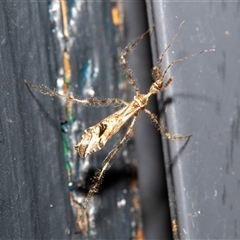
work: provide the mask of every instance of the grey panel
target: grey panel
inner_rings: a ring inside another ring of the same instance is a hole
[[[239,109],[240,73],[239,69],[240,57],[240,21],[239,2],[217,2],[213,1],[195,2],[165,2],[153,1],[148,3],[149,16],[150,22],[154,22],[156,27],[156,36],[152,41],[153,53],[157,53],[154,58],[155,62],[159,52],[162,52],[176,32],[181,22],[186,20],[176,41],[164,57],[166,62],[192,54],[205,49],[216,48],[216,52],[206,53],[177,64],[170,69],[168,77],[173,75],[176,79],[163,94],[163,99],[159,100],[161,105],[168,98],[172,103],[166,106],[166,123],[170,133],[177,133],[185,135],[193,134],[189,141],[164,141],[164,147],[165,162],[167,171],[171,210],[173,219],[179,230],[181,239],[238,239],[240,235],[239,194],[240,157],[239,138]]]

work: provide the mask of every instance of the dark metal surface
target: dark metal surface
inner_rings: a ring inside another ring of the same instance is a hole
[[[58,124],[58,103],[56,99],[52,100],[44,97],[40,94],[32,95],[24,83],[23,79],[31,79],[32,83],[40,80],[44,84],[53,87],[56,74],[52,40],[48,33],[50,29],[48,14],[48,5],[44,2],[21,2],[17,1],[9,2],[0,1],[0,83],[0,128],[0,172],[0,196],[5,202],[1,202],[0,223],[0,239],[51,239],[69,238],[71,221],[71,212],[67,193],[66,176],[64,165],[60,164],[63,160],[63,155],[61,151],[61,143],[58,139],[62,136]]]
[[[85,235],[80,232],[70,206],[67,174],[65,169],[64,152],[62,145],[61,123],[65,120],[61,103],[58,99],[43,95],[37,91],[27,87],[22,80],[26,79],[33,84],[43,84],[51,88],[56,87],[56,82],[62,72],[62,58],[63,44],[57,37],[64,38],[62,31],[56,23],[50,10],[52,2],[6,2],[0,1],[0,98],[0,184],[0,239],[65,239],[69,238],[110,239],[129,239],[141,236],[142,230],[140,211],[135,184],[136,164],[132,160],[134,156],[133,141],[129,141],[123,152],[119,154],[117,161],[106,176],[100,192],[94,199],[89,208],[89,229]],[[72,67],[72,89],[75,94],[85,97],[83,89],[84,83],[96,96],[105,97],[121,97],[127,93],[122,84],[119,72],[120,68],[117,57],[119,49],[115,44],[121,40],[117,35],[111,19],[111,8],[113,3],[77,2],[72,1],[71,4],[78,3],[78,21],[75,26],[76,34],[68,43]],[[96,123],[116,109],[111,108],[103,109],[84,109],[74,106],[75,120],[79,113],[78,135],[84,128]],[[119,135],[102,151],[94,155],[86,161],[80,160],[89,166],[82,176],[78,191],[82,191],[86,195],[92,173],[99,167]],[[75,174],[83,173],[82,169],[74,168]],[[91,65],[89,69],[85,70],[85,63]],[[90,78],[83,80],[85,75]],[[82,182],[87,186],[82,187]]]
[[[175,80],[164,94],[164,100],[170,98],[172,103],[167,106],[166,114],[168,130],[172,133],[177,133],[185,135],[193,134],[189,141],[178,141],[174,142],[164,141],[164,151],[168,180],[172,218],[175,224],[175,236],[184,239],[239,239],[240,235],[239,195],[240,169],[239,125],[240,87],[239,65],[240,59],[239,35],[240,21],[239,2],[219,2],[215,1],[193,2],[165,2],[153,1],[148,3],[149,16],[150,22],[154,22],[156,27],[156,37],[153,41],[153,52],[162,52],[176,32],[181,22],[186,20],[176,41],[166,55],[165,61],[169,61],[189,55],[205,49],[216,48],[216,52],[203,54],[173,66],[169,72],[169,76],[174,76]],[[155,54],[155,61],[159,54]]]

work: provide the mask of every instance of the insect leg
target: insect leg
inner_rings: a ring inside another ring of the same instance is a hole
[[[136,94],[139,93],[139,89],[137,85],[137,83],[133,76],[132,70],[131,70],[125,57],[126,57],[127,54],[133,51],[134,47],[143,39],[145,35],[149,33],[151,29],[148,29],[148,30],[136,39],[131,43],[125,47],[121,53],[120,57],[120,61],[123,68],[124,73],[129,82],[130,86],[131,84]]]
[[[173,75],[172,77],[170,77],[168,81],[162,86],[161,91],[165,90],[171,83],[174,79]]]
[[[80,220],[79,216],[81,215],[82,207],[80,203],[75,200],[72,192],[70,192],[70,200],[71,204],[73,204],[74,205],[76,209],[77,221],[79,227],[82,233],[86,233],[88,229],[88,217],[86,212],[84,212],[84,214]]]
[[[157,117],[157,116],[148,110],[146,109],[144,109],[144,110],[150,118],[152,121],[156,126],[159,131],[163,134],[164,134],[165,137],[170,140],[177,140],[186,138],[190,138],[191,136],[192,135],[184,136],[176,134],[172,135],[171,135],[164,126],[162,122],[160,124]]]
[[[77,96],[69,95],[70,94],[67,95],[59,93],[56,89],[52,90],[45,86],[41,85],[35,85],[30,83],[25,80],[24,81],[29,87],[37,89],[39,91],[43,94],[48,95],[54,97],[64,98],[67,101],[74,103],[78,103],[89,106],[105,106],[112,105],[117,106],[124,105],[128,105],[129,104],[120,99],[116,98],[110,99],[112,98],[89,98],[81,100]]]
[[[111,151],[107,156],[103,162],[102,167],[103,168],[95,172],[95,175],[93,179],[93,184],[90,189],[86,198],[85,199],[84,205],[83,205],[81,214],[79,218],[81,220],[87,208],[90,201],[94,194],[98,192],[99,188],[102,183],[104,176],[106,172],[110,167],[114,159],[124,143],[128,140],[132,133],[134,124],[135,124],[137,117],[137,115],[135,115],[130,125],[124,135],[117,143]]]

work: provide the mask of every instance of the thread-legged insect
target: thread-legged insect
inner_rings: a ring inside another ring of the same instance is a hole
[[[152,69],[152,77],[154,81],[149,90],[146,94],[141,94],[139,90],[130,68],[126,60],[126,55],[131,52],[134,48],[142,39],[145,35],[149,33],[150,29],[144,33],[127,46],[125,47],[120,56],[120,61],[127,79],[136,94],[130,104],[120,99],[98,98],[91,98],[82,100],[70,95],[64,95],[59,93],[55,90],[51,90],[45,86],[38,86],[28,83],[25,79],[25,83],[32,87],[37,89],[44,94],[52,96],[62,97],[71,102],[76,103],[80,103],[84,105],[93,105],[97,106],[106,105],[123,105],[122,108],[91,127],[85,130],[79,142],[75,147],[75,150],[79,152],[80,156],[84,158],[88,155],[103,148],[108,140],[119,131],[122,126],[132,117],[132,120],[125,133],[109,153],[103,162],[101,169],[96,172],[93,179],[93,183],[90,189],[83,205],[82,206],[82,212],[78,220],[81,221],[83,214],[86,210],[89,202],[95,193],[97,193],[101,184],[106,171],[108,170],[117,154],[126,141],[129,139],[132,134],[133,128],[139,113],[142,110],[150,117],[151,121],[155,124],[157,129],[169,140],[174,140],[188,138],[192,135],[185,136],[179,135],[171,135],[167,130],[162,123],[160,123],[156,115],[150,112],[146,107],[151,96],[166,89],[175,78],[171,77],[166,81],[164,80],[169,69],[176,63],[196,56],[202,53],[207,52],[215,51],[214,49],[204,50],[186,57],[172,61],[163,72],[162,67],[162,62],[165,54],[174,42],[179,33],[180,29],[184,22],[182,22],[179,27],[177,32],[166,49],[162,52],[156,65]]]

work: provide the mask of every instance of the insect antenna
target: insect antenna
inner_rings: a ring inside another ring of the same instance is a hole
[[[210,52],[212,52],[216,50],[214,49],[210,49],[208,50],[204,50],[197,53],[193,54],[189,56],[187,56],[183,58],[177,59],[171,62],[167,67],[163,73],[162,78],[164,79],[165,76],[167,72],[170,68],[172,66],[176,63],[179,62],[186,60],[190,58],[192,58],[199,55],[203,53]]]
[[[179,34],[181,28],[185,21],[183,21],[179,26],[177,31],[176,33],[167,47],[161,54],[157,63],[157,67],[161,70],[161,66],[163,59],[164,56],[167,51],[172,45],[175,41],[177,37]]]

